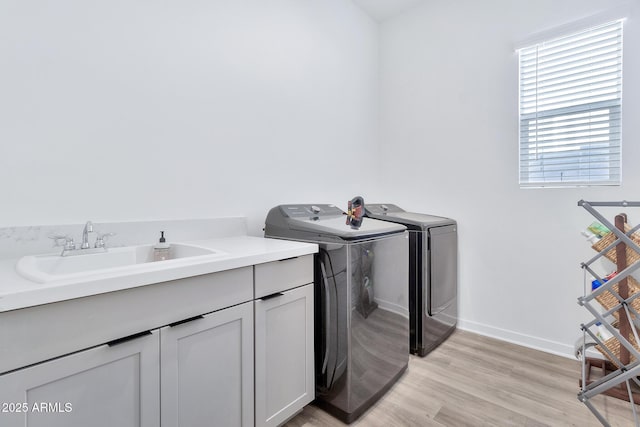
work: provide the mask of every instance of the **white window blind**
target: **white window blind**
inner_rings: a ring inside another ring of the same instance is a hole
[[[519,106],[520,128],[519,145],[520,187],[572,186],[591,185],[619,185],[621,178],[621,109],[622,87],[622,19],[583,31],[520,49],[519,53],[520,75],[520,102]]]

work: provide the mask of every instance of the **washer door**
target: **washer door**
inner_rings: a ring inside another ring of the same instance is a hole
[[[428,233],[425,233],[426,245],[428,252],[429,262],[425,263],[430,267],[424,276],[429,278],[428,300],[427,307],[429,316],[433,316],[443,311],[450,305],[455,302],[457,294],[457,225],[447,225],[449,226],[435,227],[428,229]]]

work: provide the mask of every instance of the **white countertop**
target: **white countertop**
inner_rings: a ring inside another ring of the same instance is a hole
[[[136,267],[134,271],[126,270],[101,271],[81,278],[61,280],[44,284],[33,282],[24,278],[17,273],[15,267],[17,258],[0,260],[0,312],[7,311],[121,290],[237,268],[315,253],[318,249],[316,244],[247,236],[237,236],[203,240],[183,241],[179,243],[193,244],[224,253],[149,263]]]

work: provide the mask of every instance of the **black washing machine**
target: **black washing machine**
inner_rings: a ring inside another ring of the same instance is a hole
[[[388,204],[365,204],[366,217],[368,217],[405,225],[409,231],[409,301],[410,323],[410,349],[413,354],[424,356],[449,337],[456,327],[458,315],[457,306],[457,267],[458,263],[457,224],[453,219],[425,214],[408,212],[398,206]]]

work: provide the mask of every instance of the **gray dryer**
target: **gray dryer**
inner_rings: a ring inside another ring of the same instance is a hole
[[[366,216],[405,225],[409,231],[409,295],[410,327],[410,348],[412,353],[422,356],[426,355],[444,341],[456,328],[458,315],[457,308],[457,270],[458,262],[457,223],[453,219],[425,214],[408,212],[393,204],[373,204],[367,203],[365,207]]]

